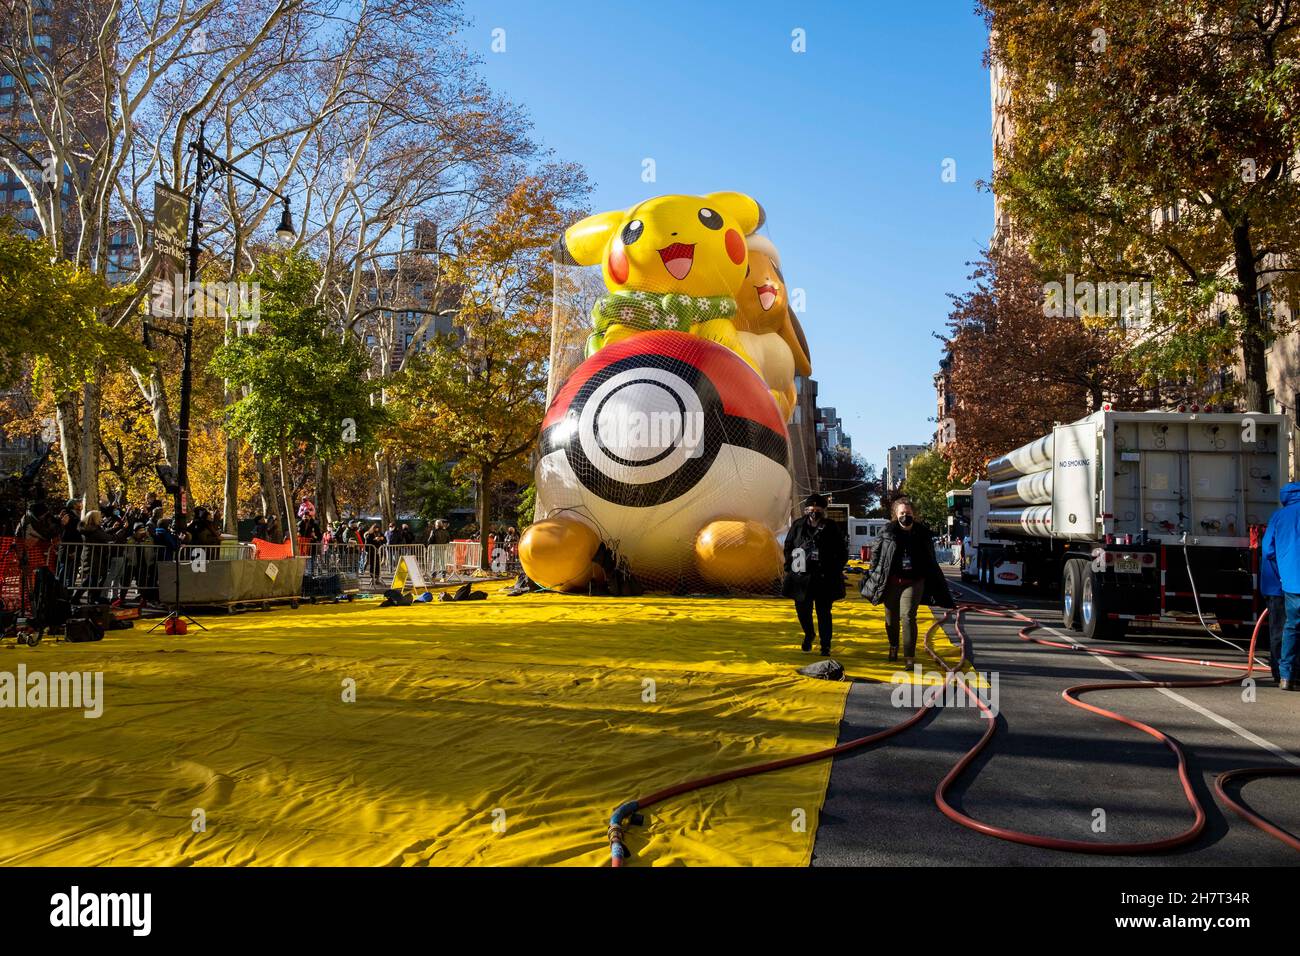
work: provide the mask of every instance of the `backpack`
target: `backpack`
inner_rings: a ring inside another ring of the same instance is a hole
[[[54,573],[49,568],[41,567],[36,569],[31,599],[31,625],[38,630],[56,632],[61,631],[71,613],[71,604],[65,588]]]
[[[414,601],[414,596],[413,592],[406,592],[400,589],[387,589],[384,593],[384,601],[378,606],[382,607],[397,606],[410,606]]]
[[[463,585],[454,592],[443,592],[439,598],[440,602],[464,601],[473,600],[482,600],[487,598],[487,594],[483,592],[476,592],[472,590],[472,583],[468,583]]]
[[[99,621],[86,617],[79,617],[67,621],[65,629],[65,639],[70,642],[77,643],[98,641],[103,639],[105,630]]]

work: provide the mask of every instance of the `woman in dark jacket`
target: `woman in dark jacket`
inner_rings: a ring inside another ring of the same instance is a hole
[[[782,589],[783,595],[795,601],[797,615],[803,631],[802,651],[809,652],[814,638],[813,611],[815,605],[821,654],[829,656],[832,633],[831,604],[845,596],[843,572],[848,555],[846,536],[839,525],[826,517],[827,500],[824,495],[812,494],[804,500],[805,514],[794,522],[786,535],[784,544],[785,570]]]
[[[82,517],[81,528],[83,546],[77,579],[78,589],[71,597],[72,603],[79,603],[84,597],[91,601],[96,596],[90,593],[100,588],[107,565],[107,546],[110,542],[110,536],[102,529],[102,513],[96,509],[88,512]]]
[[[917,640],[916,614],[920,604],[953,607],[954,603],[945,578],[937,562],[930,530],[916,519],[910,499],[900,498],[893,503],[893,521],[883,529],[873,555],[870,572],[862,583],[861,592],[873,605],[884,602],[886,631],[890,646],[889,661],[898,660],[901,623],[905,667],[912,668]]]

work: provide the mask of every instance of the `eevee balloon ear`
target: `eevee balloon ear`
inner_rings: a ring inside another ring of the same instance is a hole
[[[615,210],[586,217],[568,228],[557,242],[554,250],[555,260],[565,264],[588,266],[600,264],[608,239],[625,219],[625,211]]]
[[[754,232],[764,224],[765,214],[760,204],[750,196],[737,192],[727,191],[707,194],[704,198],[716,206],[726,215],[735,220],[746,235]]]

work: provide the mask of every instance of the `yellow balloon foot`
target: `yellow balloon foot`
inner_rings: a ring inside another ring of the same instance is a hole
[[[529,578],[537,584],[550,590],[579,591],[585,589],[590,581],[593,573],[592,560],[600,544],[599,538],[588,525],[572,517],[560,516],[539,521],[527,528],[521,537],[519,545],[520,562]]]
[[[773,533],[766,526],[754,521],[718,520],[708,524],[697,534],[694,549],[699,572],[710,584],[746,590],[766,589],[780,575],[784,557]]]

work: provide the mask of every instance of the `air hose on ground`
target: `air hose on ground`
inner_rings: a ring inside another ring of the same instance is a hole
[[[943,688],[954,682],[964,690],[988,721],[982,736],[939,782],[934,799],[941,812],[955,822],[988,836],[1041,848],[1097,854],[1126,854],[1162,852],[1196,840],[1206,825],[1206,812],[1194,789],[1183,749],[1174,738],[1147,724],[1081,700],[1082,695],[1105,690],[1212,687],[1236,683],[1252,676],[1256,641],[1267,614],[1266,609],[1255,623],[1245,665],[1084,646],[1032,637],[1029,632],[1045,626],[1012,608],[994,604],[962,603],[935,620],[925,632],[924,648],[945,670]],[[969,659],[969,641],[963,621],[968,611],[1026,624],[1018,633],[1019,639],[1042,646],[1114,657],[1123,657],[1202,666],[1244,672],[1222,678],[1176,681],[1128,681],[1075,685],[1062,690],[1062,697],[1072,705],[1138,729],[1162,742],[1175,755],[1180,783],[1194,818],[1190,827],[1171,837],[1146,842],[1108,843],[1054,838],[985,824],[953,807],[947,793],[997,732],[995,715],[966,680],[956,680]],[[827,759],[883,741],[910,728],[937,706],[942,694],[934,695],[904,721],[883,730],[811,753],[744,767],[674,785],[639,799],[624,802],[612,814],[607,833],[610,844],[612,867],[621,867],[630,855],[625,842],[625,826],[643,823],[640,811],[672,797],[728,781]],[[1294,849],[1300,850],[1300,841],[1258,815],[1226,793],[1226,785],[1233,780],[1255,779],[1266,776],[1298,776],[1300,768],[1256,768],[1231,770],[1216,777],[1215,789],[1222,801],[1239,816]],[[950,619],[960,640],[961,658],[952,666],[935,651],[931,636]]]

